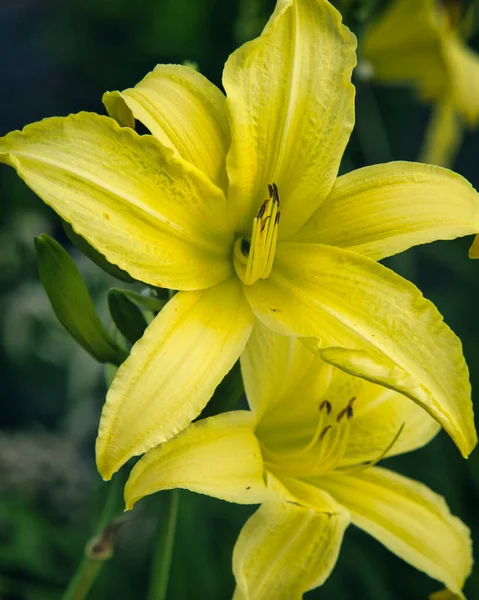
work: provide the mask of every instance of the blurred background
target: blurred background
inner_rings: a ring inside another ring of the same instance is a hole
[[[54,316],[38,277],[33,237],[46,231],[70,249],[107,324],[106,290],[119,284],[71,246],[58,219],[17,177],[12,169],[0,166],[0,405],[0,600],[51,600],[60,598],[81,557],[84,546],[95,527],[108,487],[99,477],[94,466],[94,439],[106,387],[103,368],[69,338]],[[131,87],[158,63],[195,62],[201,72],[219,86],[224,59],[240,44],[258,34],[274,7],[274,0],[68,0],[0,0],[0,136],[40,118],[85,110],[105,113],[100,100],[104,91]],[[241,526],[255,508],[232,505],[181,490],[179,519],[168,597],[177,600],[196,598],[219,600],[231,597],[234,585],[231,569],[231,552]],[[461,339],[479,405],[479,263],[466,258],[471,238],[419,247],[387,261],[389,266],[415,283],[432,300]],[[405,86],[388,87],[356,73],[357,99],[356,126],[341,171],[393,159],[416,160],[431,116],[431,104],[420,102],[415,89]],[[307,594],[306,598],[387,600],[422,599],[441,586],[407,565],[360,531],[349,527],[336,569],[324,587]],[[471,527],[474,540],[479,541],[479,451],[465,462],[443,432],[429,446],[409,456],[386,460],[387,466],[422,481],[445,496],[452,511]],[[146,599],[154,537],[163,502],[160,493],[141,502],[119,532],[114,556],[105,566],[88,598]],[[369,0],[334,1],[348,24],[360,37],[372,21],[380,17],[388,2]],[[479,132],[466,131],[453,167],[479,188]],[[479,567],[464,589],[468,598],[479,598]],[[472,35],[467,43],[478,50],[478,38]]]

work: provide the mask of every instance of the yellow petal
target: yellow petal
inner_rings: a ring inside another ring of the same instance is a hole
[[[248,402],[257,419],[261,423],[266,413],[271,417],[277,413],[302,411],[307,406],[305,401],[291,404],[293,395],[303,398],[305,392],[309,396],[319,397],[324,390],[324,383],[314,381],[317,375],[319,377],[322,366],[329,367],[293,338],[276,334],[257,320],[255,326],[241,357],[241,369]],[[297,428],[289,427],[291,432]],[[307,412],[309,418],[311,408]]]
[[[134,118],[142,122],[161,143],[174,151],[175,155],[194,165],[204,172],[215,184],[225,190],[227,184],[225,162],[230,140],[229,129],[225,112],[225,98],[221,91],[202,75],[190,67],[178,65],[159,65],[133,88],[118,92],[108,92],[103,96],[103,101],[110,115],[123,125],[128,126],[134,125]]]
[[[343,514],[348,517],[348,511],[341,505],[336,502],[329,493],[319,488],[313,483],[282,473],[276,474],[267,468],[266,473],[267,486],[270,496],[275,495],[282,498],[284,502],[291,503],[307,508],[313,508],[317,513],[338,514]]]
[[[424,94],[436,97],[444,90],[447,78],[446,68],[442,57],[441,34],[446,24],[443,15],[435,8],[436,0],[395,0],[371,27],[366,32],[361,43],[361,54],[372,66],[373,76],[377,81],[390,84],[416,84]]]
[[[325,399],[331,405],[333,413],[338,414],[354,396],[354,417],[351,422],[349,437],[344,456],[339,465],[343,467],[376,460],[386,450],[402,428],[400,435],[385,456],[392,456],[411,451],[425,445],[438,433],[440,426],[423,408],[403,395],[391,390],[348,374],[325,363],[297,340],[276,334],[264,326],[257,323],[241,357],[242,372],[248,401],[258,420],[256,433],[266,448],[283,456],[292,452],[297,453],[311,442],[317,432],[319,417],[318,409]],[[318,467],[317,448],[313,446],[311,452],[298,454],[297,473],[310,469],[312,464]]]
[[[378,459],[388,448],[402,427],[400,435],[385,456],[392,456],[413,450],[426,444],[436,435],[440,428],[437,422],[422,408],[408,398],[394,391],[345,373],[325,363],[304,346],[299,340],[278,335],[257,322],[241,358],[242,372],[248,401],[257,419],[256,434],[268,452],[276,453],[276,460],[284,463],[288,461],[289,469],[299,473],[321,467],[318,463],[317,447],[313,445],[308,453],[304,451],[314,438],[319,424],[319,408],[326,399],[331,406],[333,414],[338,414],[354,398],[354,415],[344,456],[338,466],[345,467]],[[297,455],[293,463],[291,456]]]
[[[248,402],[258,421],[256,431],[263,444],[271,451],[280,453],[295,452],[307,446],[316,433],[319,419],[318,409],[325,399],[329,402],[335,414],[339,413],[354,396],[354,416],[345,455],[341,465],[349,465],[374,460],[386,449],[404,424],[401,434],[387,456],[399,454],[421,447],[430,441],[440,428],[436,421],[422,408],[403,395],[375,384],[347,374],[325,363],[306,348],[304,344],[294,338],[279,335],[257,322],[241,357],[242,372]],[[297,459],[305,466],[309,455],[302,453]],[[318,463],[314,448],[311,453],[312,463]]]
[[[283,243],[278,245],[274,269],[270,277],[244,289],[254,312],[267,326],[281,334],[319,338],[308,343],[326,361],[350,373],[401,392],[422,406],[443,426],[466,457],[477,441],[474,425],[468,373],[459,340],[445,324],[434,305],[425,299],[416,287],[376,262],[353,252],[325,245]]]
[[[428,124],[425,137],[420,155],[420,161],[446,167],[451,167],[454,162],[462,141],[463,133],[463,122],[450,95],[448,95],[438,101],[434,107],[432,115]]]
[[[171,300],[148,327],[143,337],[133,346],[130,356],[120,368],[109,390],[101,418],[96,450],[98,470],[106,480],[131,457],[142,453],[174,436],[187,426],[202,410],[218,385],[240,355],[252,329],[253,317],[243,296],[239,282],[234,278],[210,289],[196,292],[180,292]]]
[[[162,490],[180,487],[229,501],[244,504],[256,504],[262,501],[266,493],[266,488],[263,476],[263,463],[259,444],[253,432],[254,420],[250,412],[243,411],[225,413],[199,421],[191,425],[177,436],[147,453],[134,467],[125,488],[126,509],[131,509],[136,502],[145,496]]]
[[[467,47],[464,42],[452,33],[445,37],[443,43],[443,53],[449,73],[449,88],[456,106],[459,112],[471,127],[476,127],[479,121],[479,55]]]
[[[445,590],[441,590],[434,593],[429,596],[429,600],[464,600],[464,598],[463,594],[458,595],[453,593],[446,589]]]
[[[477,235],[474,239],[473,243],[469,251],[469,257],[473,259],[479,258],[479,235]]]
[[[301,231],[291,240],[314,242],[345,248],[379,260],[403,251],[412,246],[440,239],[450,239],[479,232],[479,195],[463,177],[446,169],[432,165],[404,162],[392,162],[358,169],[338,178],[329,196]]]
[[[471,542],[468,528],[457,518],[451,515],[444,499],[422,484],[381,468],[372,468],[356,476],[350,475],[333,475],[321,477],[316,483],[331,494],[335,499],[350,511],[352,522],[374,537],[390,550],[419,570],[440,581],[454,593],[460,596],[464,582],[471,570],[472,565]]]
[[[311,508],[304,507],[273,496],[260,507],[247,522],[241,532],[233,552],[233,569],[238,587],[235,597],[250,600],[299,600],[306,591],[322,585],[330,574],[336,563],[345,529],[350,522],[347,513],[320,513]]]
[[[345,453],[339,466],[348,466],[378,459],[401,431],[394,444],[384,456],[390,457],[417,449],[430,442],[440,429],[440,425],[421,407],[410,399],[399,393],[367,381],[362,381],[355,391],[354,414],[351,424],[349,438]],[[342,373],[342,379],[338,375],[336,384],[342,390],[346,380],[354,380],[358,378]]]
[[[281,202],[281,223],[278,235],[283,239],[294,233],[311,215],[331,189],[354,122],[354,89],[350,80],[355,61],[356,39],[342,23],[340,15],[328,2],[321,0],[280,0],[261,37],[245,44],[231,55],[225,66],[223,81],[227,94],[227,110],[232,136],[232,145],[227,159],[232,219],[238,231],[250,236],[253,218],[267,194],[267,184],[277,183]]]
[[[200,171],[178,158],[151,136],[139,136],[129,128],[120,128],[114,120],[91,113],[81,113],[64,118],[50,118],[28,126],[21,132],[12,132],[0,140],[0,161],[11,165],[32,189],[113,264],[120,266],[135,278],[154,285],[176,289],[201,289],[225,280],[232,272],[231,250],[233,241],[227,225],[225,196]]]

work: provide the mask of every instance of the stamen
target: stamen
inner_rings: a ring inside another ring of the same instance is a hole
[[[327,425],[320,434],[319,436],[319,440],[322,440],[327,432],[331,429],[332,425]]]
[[[321,402],[319,406],[319,410],[320,416],[313,436],[309,442],[304,447],[297,451],[288,453],[290,458],[302,456],[314,451],[313,461],[311,467],[307,472],[310,474],[329,471],[334,469],[343,457],[349,439],[350,421],[353,416],[353,411],[352,406],[356,398],[352,397],[344,409],[340,410],[335,419],[332,413],[332,404],[326,399]],[[343,419],[346,414],[347,418]]]
[[[341,460],[345,452],[349,438],[350,430],[350,421],[353,416],[353,411],[352,406],[357,397],[353,397],[349,401],[347,405],[337,414],[336,419],[321,431],[318,441],[321,442],[318,446],[314,462],[309,470],[309,475],[316,475],[334,470]],[[325,399],[318,408],[328,414],[330,420],[333,419],[331,403]],[[328,432],[327,438],[323,439]]]
[[[332,426],[330,423],[330,415],[332,408],[330,402],[326,400],[321,403],[319,408],[320,416],[312,438],[304,447],[294,452],[290,452],[290,456],[298,457],[305,454],[314,448],[318,441],[321,441],[327,432]]]
[[[331,403],[327,400],[325,400],[320,404],[319,409],[319,411],[322,411],[324,407],[325,410],[326,408],[326,410],[329,415],[332,411],[332,407]]]
[[[246,285],[251,285],[261,278],[265,279],[270,275],[274,261],[280,217],[280,201],[276,183],[268,184],[269,197],[262,203],[254,220],[247,259],[244,253],[245,245],[245,240],[240,238],[235,244],[234,254],[236,271]],[[242,256],[238,255],[242,251]]]
[[[338,423],[340,422],[342,418],[346,415],[349,420],[353,417],[353,410],[352,405],[356,399],[356,397],[352,397],[349,401],[346,407],[339,412],[336,419]]]

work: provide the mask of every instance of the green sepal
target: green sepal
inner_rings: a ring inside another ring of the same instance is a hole
[[[119,292],[125,296],[136,304],[148,310],[155,312],[159,312],[166,304],[167,300],[141,294],[132,290],[123,289],[119,288],[111,288],[110,292],[111,291]]]
[[[46,234],[34,238],[37,252],[39,275],[43,286],[48,296],[53,309],[58,319],[74,339],[97,360],[102,363],[109,362],[118,365],[124,361],[128,355],[126,351],[119,346],[105,328],[98,317],[91,298],[81,275],[76,265],[66,250],[55,240]]]
[[[109,290],[108,295],[108,302],[109,308],[112,318],[119,330],[128,341],[133,344],[141,338],[147,326],[147,323],[143,314],[136,304],[129,299],[128,294],[123,290],[114,288]]]
[[[67,222],[62,220],[63,229],[70,240],[76,247],[80,251],[104,271],[110,275],[122,281],[131,283],[131,282],[135,281],[128,273],[108,261],[104,255],[99,252],[84,238],[74,231],[73,227]]]

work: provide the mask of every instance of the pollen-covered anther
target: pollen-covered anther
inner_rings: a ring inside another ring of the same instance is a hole
[[[339,423],[344,416],[348,416],[347,417],[348,420],[352,418],[354,414],[352,406],[354,402],[356,399],[356,397],[352,397],[349,401],[345,408],[342,409],[338,414],[336,419],[338,423]]]
[[[251,285],[259,279],[266,279],[271,273],[275,254],[280,216],[280,203],[277,185],[273,183],[268,186],[269,197],[261,205],[253,222],[252,234],[250,241],[240,237],[235,243],[234,254],[235,269],[245,285]]]
[[[326,410],[327,414],[330,414],[332,411],[332,407],[331,403],[327,400],[323,400],[325,401],[322,401],[319,407],[319,409],[320,413],[323,409]]]

